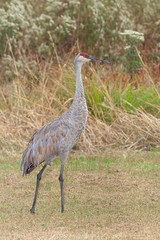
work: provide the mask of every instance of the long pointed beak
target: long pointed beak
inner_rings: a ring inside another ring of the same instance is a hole
[[[109,61],[96,58],[97,57],[88,56],[89,60],[90,58],[92,62],[96,62],[107,63],[109,64],[110,62]]]

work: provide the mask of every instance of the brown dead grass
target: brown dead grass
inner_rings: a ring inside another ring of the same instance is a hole
[[[1,117],[0,126],[0,147],[6,152],[8,152],[8,146],[10,152],[14,152],[14,146],[22,147],[24,148],[34,132],[44,124],[58,116],[70,106],[74,96],[75,86],[73,86],[73,79],[75,79],[75,75],[73,67],[69,68],[68,60],[67,60],[62,66],[58,60],[59,66],[54,66],[52,61],[43,63],[37,63],[37,71],[39,76],[26,64],[26,69],[27,73],[23,76],[16,68],[17,75],[16,79],[12,82],[2,86],[0,93],[1,100],[0,113]],[[100,120],[96,111],[96,107],[93,101],[94,117],[90,112],[88,119],[87,125],[78,145],[81,150],[92,153],[101,150],[112,147],[117,147],[137,149],[149,149],[153,146],[156,147],[160,147],[160,120],[141,109],[140,108],[128,113],[126,110],[119,108],[115,106],[109,92],[109,90],[104,83],[108,79],[113,79],[116,87],[117,82],[123,80],[120,74],[116,76],[117,81],[114,78],[114,72],[102,68],[102,77],[94,70],[96,69],[90,68],[91,78],[93,73],[97,80],[97,88],[103,89],[105,91],[108,101],[108,105],[103,104],[104,108],[109,109],[112,121],[109,125],[104,121],[102,116]],[[87,80],[88,74],[84,69],[83,75],[85,91],[87,95],[88,85]],[[160,111],[160,107],[157,105],[157,111]]]

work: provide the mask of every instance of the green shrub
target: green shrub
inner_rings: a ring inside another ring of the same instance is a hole
[[[107,122],[112,122],[114,117],[115,117],[114,112],[115,109],[124,109],[127,113],[133,112],[139,108],[144,109],[142,110],[153,115],[158,118],[160,118],[159,105],[160,107],[160,99],[158,95],[155,87],[152,87],[148,88],[144,86],[143,85],[138,88],[136,88],[132,85],[131,84],[124,87],[120,87],[118,88],[115,84],[108,92],[108,93],[106,92],[107,88],[107,86],[105,90],[104,85],[104,84],[100,82],[94,81],[94,77],[90,82],[87,88],[86,93],[87,103],[89,108],[93,115]],[[109,97],[108,96],[109,93]]]
[[[45,51],[48,45],[50,50],[51,40],[49,34],[49,32],[60,54],[69,50],[72,48],[78,38],[80,46],[85,50],[100,56],[109,57],[114,59],[121,55],[120,51],[123,47],[123,42],[119,32],[122,32],[126,29],[136,30],[144,33],[148,39],[155,39],[156,42],[159,38],[159,31],[160,23],[159,19],[160,9],[160,4],[159,0],[145,0],[137,3],[137,0],[132,1],[124,0],[121,1],[117,0],[113,1],[105,0],[84,0],[80,1],[74,0],[44,0],[35,1],[27,0],[11,0],[1,4],[0,13],[0,36],[1,40],[0,53],[1,56],[6,53],[7,37],[11,44],[13,51],[17,53],[19,48],[23,52],[35,52],[37,53],[40,46],[46,46]],[[39,51],[39,54],[44,54],[44,51]],[[47,49],[45,55],[49,54]],[[153,44],[151,40],[149,44]]]

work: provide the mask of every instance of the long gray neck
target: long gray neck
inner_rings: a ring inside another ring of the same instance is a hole
[[[76,100],[78,98],[84,97],[84,91],[82,79],[81,74],[81,70],[82,64],[78,63],[75,63],[76,80],[76,88],[74,100]]]

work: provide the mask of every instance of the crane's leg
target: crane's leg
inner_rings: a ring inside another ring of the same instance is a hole
[[[37,175],[37,179],[36,188],[34,199],[32,207],[30,210],[31,213],[34,213],[35,211],[35,207],[38,193],[39,185],[43,171],[44,171],[47,165],[45,164],[41,170]]]
[[[63,183],[64,179],[63,178],[63,173],[64,165],[61,165],[61,167],[59,179],[61,190],[61,211],[63,214],[64,210],[64,196]]]

